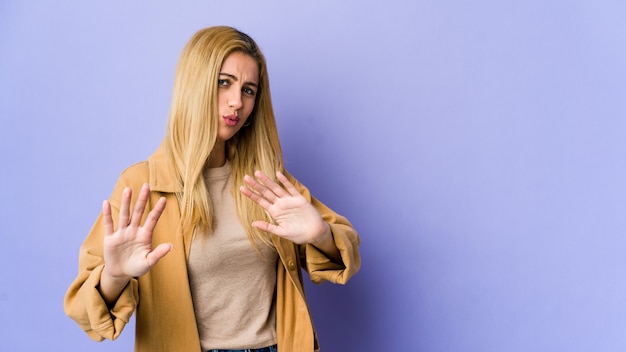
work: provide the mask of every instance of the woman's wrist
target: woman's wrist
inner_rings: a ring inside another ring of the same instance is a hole
[[[332,232],[329,225],[325,222],[323,222],[324,230],[321,235],[318,236],[312,241],[309,243],[319,248],[320,246],[324,247],[331,243],[335,244],[332,238]]]
[[[106,279],[113,283],[125,283],[129,281],[131,277],[130,276],[118,275],[114,275],[109,271],[107,266],[105,265],[102,271],[101,276],[101,280],[103,276],[107,278]]]
[[[332,232],[330,225],[324,222],[325,230],[322,235],[318,236],[315,240],[309,243],[324,253],[331,260],[336,263],[341,263],[341,255],[335,244]]]
[[[110,273],[105,265],[101,273],[100,279],[100,283],[98,288],[102,296],[106,302],[109,306],[113,305],[123,290],[128,284],[131,278],[126,276],[115,276]]]

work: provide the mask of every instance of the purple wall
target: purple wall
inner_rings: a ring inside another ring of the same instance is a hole
[[[123,167],[146,158],[162,139],[169,102],[174,68],[183,45],[198,28],[218,24],[234,25],[255,37],[268,57],[273,96],[288,168],[322,200],[351,219],[362,235],[363,270],[346,286],[307,285],[313,312],[324,352],[343,351],[626,351],[626,35],[626,2],[605,0],[504,2],[500,1],[387,1],[245,2],[179,1],[161,5],[128,1],[6,1],[0,3],[0,226],[0,351],[130,351],[134,332],[129,328],[118,341],[98,344],[88,339],[62,311],[63,294],[76,273],[78,248]]]

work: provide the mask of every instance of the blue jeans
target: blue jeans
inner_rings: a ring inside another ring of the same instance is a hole
[[[278,352],[277,346],[273,345],[268,347],[256,349],[244,349],[234,350],[216,349],[208,350],[205,352]]]

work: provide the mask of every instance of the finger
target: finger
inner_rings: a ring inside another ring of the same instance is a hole
[[[244,176],[244,181],[247,185],[249,189],[253,190],[256,195],[262,197],[267,201],[271,203],[275,202],[276,198],[277,198],[275,194],[268,188],[263,184],[257,181],[257,179],[247,175]]]
[[[150,267],[154,266],[157,262],[167,254],[170,252],[173,247],[171,243],[163,243],[159,245],[151,252],[146,256],[146,260],[148,264]]]
[[[287,195],[287,194],[283,188],[278,184],[265,175],[262,171],[257,170],[255,173],[255,177],[257,177],[265,187],[273,192],[273,195],[275,195],[279,197],[283,197]],[[271,201],[273,200],[269,199],[267,199]]]
[[[114,233],[114,226],[111,214],[111,208],[110,204],[108,200],[104,200],[102,204],[102,211],[104,226],[104,231],[105,235],[110,235]]]
[[[293,196],[301,196],[301,194],[295,187],[282,172],[278,171],[276,173],[277,178],[285,187],[288,192]]]
[[[259,200],[263,199],[271,204],[271,203],[275,202],[277,198],[276,195],[263,184],[259,182],[254,178],[245,174],[244,179],[246,183],[248,188],[257,196]]]
[[[262,171],[255,171],[254,176],[260,181],[261,181],[260,185],[263,189],[262,191],[256,190],[263,195],[268,200],[273,203],[275,202],[277,197],[283,197],[287,195],[287,192],[278,184],[265,175]]]
[[[127,227],[129,223],[129,214],[130,202],[132,194],[132,190],[128,186],[123,190],[118,221],[118,229],[122,229]]]
[[[254,192],[249,188],[244,186],[240,186],[240,192],[253,201],[259,205],[265,210],[269,210],[269,208],[273,204],[269,202],[258,194]]]
[[[284,236],[284,229],[279,226],[270,223],[265,221],[252,221],[252,226],[266,232],[269,232],[278,236]]]
[[[149,195],[150,189],[148,184],[144,184],[141,189],[134,207],[132,216],[130,219],[130,225],[138,227],[140,225],[145,209]]]
[[[149,231],[152,232],[164,210],[166,203],[166,197],[161,197],[157,202],[154,207],[149,213],[143,226]]]

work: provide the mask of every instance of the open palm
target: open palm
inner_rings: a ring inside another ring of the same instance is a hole
[[[254,221],[252,225],[262,230],[290,240],[298,244],[314,242],[327,231],[327,226],[322,219],[320,214],[313,206],[281,172],[276,173],[277,178],[283,186],[276,183],[260,171],[256,171],[253,177],[247,175],[243,178],[246,185],[240,188],[242,193],[265,209],[273,220],[273,223],[262,221]]]
[[[104,258],[106,269],[111,276],[121,278],[138,277],[146,273],[165,255],[171,250],[171,244],[161,244],[152,250],[152,234],[157,222],[165,207],[165,198],[161,198],[147,216],[143,225],[140,223],[145,210],[150,190],[148,185],[144,185],[141,189],[131,217],[130,210],[130,203],[132,192],[130,188],[124,189],[119,214],[118,228],[114,230],[114,225],[111,214],[111,207],[108,201],[103,202],[103,211],[105,235],[104,240]]]

